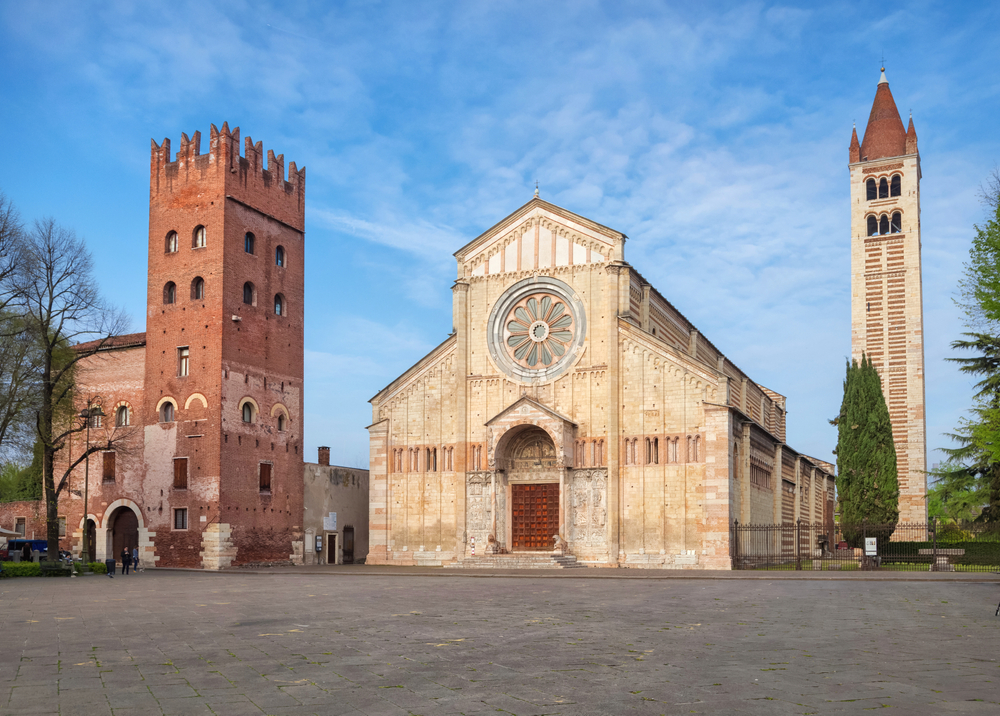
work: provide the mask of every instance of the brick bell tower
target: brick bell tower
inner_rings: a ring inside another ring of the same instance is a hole
[[[900,521],[922,523],[927,521],[926,440],[920,220],[920,160],[912,115],[905,130],[893,98],[883,67],[863,140],[859,145],[856,128],[850,143],[852,315],[852,358],[859,360],[865,352],[878,368],[888,405],[897,455]]]
[[[291,163],[286,182],[284,157],[269,150],[265,169],[261,144],[245,137],[244,156],[240,157],[240,129],[212,127],[208,154],[200,154],[200,132],[183,136],[177,156],[172,160],[169,139],[152,143],[144,415],[147,509],[155,513],[158,564],[222,568],[239,562],[286,560],[302,553],[303,461],[301,451],[303,428],[304,170]]]

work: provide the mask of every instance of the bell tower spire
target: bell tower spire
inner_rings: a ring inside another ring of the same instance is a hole
[[[852,226],[851,245],[852,295],[852,358],[859,360],[865,353],[878,368],[889,410],[897,456],[900,522],[927,522],[926,489],[926,439],[920,221],[920,190],[921,170],[916,135],[911,114],[909,128],[904,130],[883,66],[861,145],[854,130],[849,151]]]

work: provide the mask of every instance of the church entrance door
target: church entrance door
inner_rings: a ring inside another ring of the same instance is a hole
[[[512,484],[512,549],[516,551],[548,551],[554,546],[553,536],[559,532],[559,483],[544,483],[542,484]]]

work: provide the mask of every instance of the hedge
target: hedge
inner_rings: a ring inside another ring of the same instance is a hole
[[[2,572],[0,572],[0,577],[5,578],[41,576],[41,568],[39,564],[35,562],[4,562],[2,565]]]
[[[107,574],[107,565],[103,562],[93,562],[89,563],[89,567],[94,574]]]
[[[1000,565],[1000,542],[977,541],[947,542],[937,541],[938,550],[955,549],[962,549],[966,552],[961,556],[950,556],[949,561],[953,564],[989,564]],[[883,562],[891,562],[896,557],[911,557],[920,556],[931,561],[932,555],[919,555],[919,549],[934,549],[934,543],[930,541],[912,542],[906,541],[886,542],[885,553],[882,557]]]

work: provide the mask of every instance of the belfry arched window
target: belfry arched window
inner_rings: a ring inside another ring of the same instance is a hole
[[[116,413],[116,419],[115,421],[116,427],[126,427],[130,425],[130,420],[129,409],[127,405],[124,405],[117,408]]]
[[[169,282],[164,286],[163,293],[163,304],[173,304],[176,300],[176,286],[174,282]]]
[[[175,253],[178,249],[178,243],[177,234],[174,230],[167,234],[165,241],[165,253]]]
[[[247,232],[245,235],[245,252],[249,254],[255,254],[255,237],[253,233]]]
[[[866,182],[866,196],[869,201],[877,199],[877,181],[873,178],[869,178]]]
[[[880,217],[879,224],[879,234],[884,235],[889,233],[889,219],[888,215],[884,214]]]
[[[243,303],[247,305],[254,305],[254,285],[249,281],[244,284],[243,291]]]
[[[275,260],[276,266],[281,267],[285,267],[285,249],[281,246],[277,246],[275,253]]]
[[[879,199],[889,198],[889,185],[887,179],[883,177],[879,182]]]
[[[874,236],[878,234],[878,219],[874,216],[867,216],[867,236]]]
[[[192,248],[202,248],[206,246],[206,230],[204,226],[200,225],[194,229],[192,236]]]
[[[172,402],[167,401],[162,404],[159,413],[160,422],[174,422],[174,414],[175,408]]]
[[[901,212],[896,212],[892,214],[891,220],[891,224],[890,229],[891,233],[901,233]]]
[[[285,300],[281,294],[277,294],[274,299],[274,312],[276,316],[284,316],[286,311]]]
[[[901,176],[897,174],[892,176],[890,186],[890,196],[893,197],[901,196]]]

